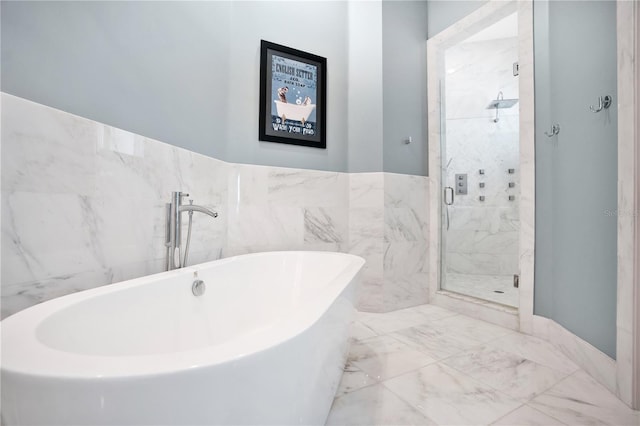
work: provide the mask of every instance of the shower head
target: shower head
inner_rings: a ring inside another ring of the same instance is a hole
[[[501,109],[510,108],[514,106],[518,101],[518,99],[495,99],[497,100],[492,100],[486,109]]]

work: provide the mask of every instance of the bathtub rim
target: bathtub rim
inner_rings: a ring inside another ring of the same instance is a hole
[[[0,321],[0,334],[2,342],[2,361],[0,368],[1,374],[57,379],[79,380],[88,379],[117,379],[172,374],[236,361],[268,349],[295,338],[321,319],[328,310],[356,278],[365,262],[361,257],[346,253],[318,251],[273,251],[245,254],[194,265],[177,270],[158,273],[94,288],[52,299],[18,312]],[[278,321],[274,327],[218,344],[189,350],[155,354],[114,356],[81,354],[56,349],[46,345],[36,337],[36,330],[39,324],[62,309],[88,299],[144,285],[153,285],[153,280],[186,276],[213,264],[220,265],[240,259],[255,257],[300,254],[347,257],[350,261],[326,286],[328,290],[313,300],[312,310],[305,304],[296,308],[286,322]],[[16,340],[18,345],[7,346]],[[28,356],[19,356],[26,352]]]

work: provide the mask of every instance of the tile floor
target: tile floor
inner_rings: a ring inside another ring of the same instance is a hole
[[[483,275],[463,274],[447,272],[443,285],[443,289],[454,292],[514,307],[518,307],[519,303],[519,296],[518,289],[513,286],[513,276],[497,275]],[[503,292],[496,294],[496,290]]]
[[[424,305],[383,314],[359,313],[353,329],[353,338],[347,366],[327,421],[328,425],[632,425],[640,426],[640,413],[630,409],[547,342],[514,331],[461,315],[433,305]]]

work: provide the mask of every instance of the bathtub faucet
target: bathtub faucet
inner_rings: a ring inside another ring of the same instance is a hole
[[[181,268],[187,264],[192,222],[192,216],[194,212],[202,213],[210,216],[216,218],[218,213],[204,207],[193,204],[193,200],[189,200],[191,204],[185,205],[182,204],[183,197],[189,197],[189,193],[177,192],[172,192],[171,198],[171,202],[166,204],[165,238],[166,254],[166,270],[171,270]],[[189,216],[189,226],[186,246],[184,252],[184,260],[182,257],[182,237],[181,235],[182,223],[181,219],[184,212],[188,212]]]

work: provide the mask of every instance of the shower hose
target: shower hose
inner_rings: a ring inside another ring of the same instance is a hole
[[[187,235],[187,239],[185,247],[184,259],[182,263],[182,267],[187,266],[188,257],[190,244],[192,225],[193,211],[188,212],[189,216],[188,231]]]

